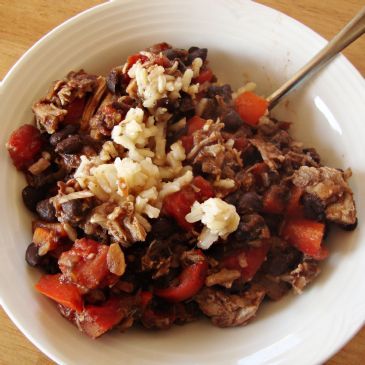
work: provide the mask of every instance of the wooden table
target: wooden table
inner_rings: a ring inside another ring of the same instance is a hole
[[[4,77],[6,73],[19,57],[38,39],[53,28],[72,16],[90,7],[103,2],[96,0],[66,0],[62,1],[44,0],[0,0],[0,80]],[[325,37],[330,39],[364,4],[364,0],[259,0],[258,2],[270,6],[287,14],[307,25]],[[2,309],[0,309],[0,365],[20,365],[24,364],[49,365],[53,363],[29,342],[12,323]],[[365,363],[365,326],[343,349],[325,364],[329,365],[359,365]],[[365,38],[362,38],[349,47],[344,53],[365,77]]]

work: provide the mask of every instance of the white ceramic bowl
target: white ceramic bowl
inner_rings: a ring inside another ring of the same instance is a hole
[[[352,166],[354,175],[351,182],[356,197],[360,224],[357,230],[351,233],[335,231],[330,238],[331,255],[317,281],[300,297],[289,296],[277,303],[270,303],[260,310],[257,319],[246,327],[230,329],[218,329],[203,321],[161,332],[153,332],[135,329],[123,334],[114,332],[94,341],[80,334],[78,330],[60,316],[52,302],[34,291],[32,287],[40,273],[28,268],[24,260],[25,249],[31,239],[30,218],[22,204],[20,194],[24,181],[11,165],[4,147],[1,154],[1,251],[0,280],[2,305],[15,323],[26,336],[49,357],[61,364],[221,364],[294,364],[298,365],[320,363],[338,350],[365,322],[365,284],[363,266],[365,259],[364,228],[363,223],[365,187],[364,181],[365,131],[363,121],[365,113],[365,85],[361,76],[342,55],[319,75],[304,86],[275,112],[281,119],[294,121],[294,134],[308,144],[317,148],[326,163],[338,167]],[[156,0],[151,2],[141,0],[110,2],[94,8],[68,21],[43,38],[22,57],[5,78],[0,89],[1,143],[3,147],[12,129],[32,118],[30,105],[45,93],[50,83],[68,72],[82,67],[91,72],[106,73],[112,66],[120,63],[127,55],[159,41],[166,41],[180,47],[195,45],[208,47],[212,66],[221,80],[230,82],[236,87],[248,80],[258,82],[260,93],[267,94],[288,77],[326,43],[321,37],[297,22],[273,10],[249,1],[227,0],[214,1],[206,0]]]

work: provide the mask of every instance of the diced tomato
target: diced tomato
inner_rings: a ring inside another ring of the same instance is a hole
[[[139,294],[140,304],[142,308],[142,309],[146,308],[148,304],[149,304],[153,297],[153,296],[152,292],[148,291],[141,291]]]
[[[201,70],[199,75],[193,81],[196,83],[203,84],[204,82],[208,82],[212,80],[213,76],[213,73],[211,69],[210,68],[206,68],[202,70]]]
[[[168,301],[173,302],[180,302],[190,298],[196,294],[197,294],[204,284],[208,268],[207,262],[201,250],[196,250],[196,254],[200,255],[203,259],[185,268],[178,277],[179,281],[178,286],[159,289],[155,289],[154,293],[158,296]]]
[[[41,149],[42,145],[41,134],[37,128],[29,124],[24,124],[12,133],[6,145],[10,156],[14,164],[17,169],[23,169],[29,167],[38,153]]]
[[[201,176],[197,176],[193,178],[192,184],[200,190],[195,192],[197,200],[200,202],[202,202],[214,196],[214,191],[212,186],[209,181],[208,181]]]
[[[73,102],[68,105],[66,109],[67,113],[64,119],[65,124],[66,123],[70,123],[78,121],[81,117],[83,113],[85,105],[85,98],[76,98]]]
[[[188,153],[192,150],[194,143],[194,139],[192,135],[185,135],[181,137],[181,141],[186,153]]]
[[[75,284],[68,282],[62,281],[62,274],[56,274],[54,275],[46,275],[41,278],[35,287],[39,292],[70,309],[75,310],[79,312],[83,310],[83,303],[82,298],[80,292],[78,288]]]
[[[148,57],[143,55],[139,53],[132,55],[127,58],[127,68],[126,66],[127,71],[136,63],[140,60],[143,63],[148,60]]]
[[[263,197],[263,211],[266,213],[276,214],[280,214],[284,212],[286,205],[286,198],[287,197],[283,196],[283,191],[281,187],[277,185],[272,185],[265,193]]]
[[[300,199],[303,193],[303,191],[300,187],[294,186],[291,189],[290,193],[290,197],[287,205],[286,210],[287,215],[292,216],[302,216],[303,214],[303,208],[300,204]]]
[[[181,190],[171,194],[165,197],[164,202],[164,209],[165,213],[175,218],[179,225],[186,230],[191,230],[194,226],[186,221],[185,217],[191,210],[192,205],[196,201],[202,202],[207,199],[214,196],[214,192],[212,187],[210,183],[199,175],[193,179],[192,185],[190,185],[184,186]],[[198,190],[193,188],[192,186],[193,184]]]
[[[171,67],[171,61],[166,57],[162,55],[159,55],[154,58],[153,63],[159,65],[159,66],[163,66],[165,68]]]
[[[254,126],[258,124],[260,118],[266,113],[268,106],[268,102],[263,98],[250,91],[246,91],[239,95],[235,100],[235,109],[239,114],[242,119],[248,124]]]
[[[186,186],[180,190],[165,197],[164,202],[164,211],[169,215],[175,218],[179,225],[183,228],[188,231],[192,230],[193,226],[192,224],[186,221],[185,216],[190,213],[191,207],[196,199],[194,191],[191,186]]]
[[[186,152],[187,153],[191,151],[193,147],[194,143],[193,133],[198,130],[202,129],[206,122],[206,120],[198,116],[194,116],[188,120],[187,123],[187,135],[185,135],[181,137],[181,141]]]
[[[86,238],[81,238],[83,239],[76,240],[71,250],[62,253],[59,260],[59,266],[63,274],[73,282],[90,289],[99,288],[107,285],[114,281],[118,277],[110,272],[107,265],[107,254],[110,247]]]
[[[157,53],[163,52],[163,51],[171,48],[171,47],[168,43],[164,42],[160,42],[162,43],[155,44],[147,49],[149,51],[152,53],[159,54]]]
[[[281,236],[288,242],[294,246],[303,253],[318,259],[323,259],[327,256],[326,249],[321,246],[324,234],[325,226],[324,224],[319,222],[307,219],[301,218],[288,218],[284,223],[281,232]]]
[[[239,250],[232,253],[226,257],[222,259],[222,265],[227,268],[241,271],[242,279],[245,281],[249,281],[252,279],[263,263],[269,250],[269,244],[264,243],[259,247],[251,247]]]
[[[187,121],[187,126],[188,128],[187,133],[188,135],[192,135],[195,131],[202,129],[206,122],[206,120],[198,116],[194,116]]]
[[[99,306],[94,305],[90,305],[86,306],[83,315],[83,319],[78,322],[81,328],[86,334],[92,338],[96,338],[100,336],[106,332],[111,329],[123,320],[126,314],[122,307],[122,302],[117,298],[111,298],[106,302]]]

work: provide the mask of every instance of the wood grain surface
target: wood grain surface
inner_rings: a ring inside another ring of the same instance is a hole
[[[101,2],[97,0],[67,0],[63,1],[43,0],[0,0],[0,78],[1,80],[19,57],[40,38],[53,28],[74,15]],[[361,7],[365,5],[364,0],[259,0],[259,2],[283,12],[305,24],[329,40]],[[33,346],[12,323],[3,310],[0,308],[0,365],[48,365],[55,364]],[[343,349],[328,361],[325,365],[356,365],[365,364],[365,326]],[[365,77],[365,38],[363,37],[350,46],[344,53],[359,71]]]

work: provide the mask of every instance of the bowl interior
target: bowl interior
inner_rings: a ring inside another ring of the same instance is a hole
[[[103,363],[105,357],[110,364],[160,364],[164,363],[187,364],[293,364],[307,364],[322,361],[334,352],[358,329],[365,317],[363,305],[365,289],[361,271],[365,248],[361,244],[365,233],[361,225],[352,233],[333,231],[328,241],[332,253],[317,281],[299,297],[290,295],[279,302],[264,305],[255,320],[248,327],[229,329],[218,329],[203,321],[161,332],[146,331],[137,328],[122,334],[116,332],[109,334],[94,342],[82,335],[59,315],[53,303],[34,292],[33,287],[39,273],[26,267],[24,256],[25,249],[31,239],[30,228],[31,218],[22,205],[20,191],[25,184],[23,178],[12,168],[4,147],[1,157],[0,194],[3,202],[1,248],[3,263],[0,269],[1,297],[3,305],[15,323],[41,350],[59,363],[76,364],[84,363],[93,364]],[[309,59],[324,43],[323,39],[293,20],[275,11],[251,2],[227,0],[218,2],[185,0],[183,4],[179,1],[159,0],[149,3],[137,0],[107,3],[70,20],[50,34],[29,51],[9,73],[0,89],[0,114],[2,118],[2,147],[15,127],[32,119],[31,104],[47,92],[49,84],[72,70],[83,68],[89,72],[106,74],[110,68],[121,63],[130,54],[160,41],[166,41],[178,47],[203,46],[208,48],[212,67],[220,80],[238,87],[249,80],[258,83],[258,92],[267,95]],[[363,164],[365,131],[363,125],[365,90],[364,82],[350,64],[341,56],[317,76],[292,95],[275,110],[274,115],[283,120],[293,121],[293,134],[308,146],[314,146],[321,155],[324,163],[341,168],[351,167],[353,171],[351,185],[355,193],[360,223],[364,213],[364,205],[360,198],[365,192],[362,182],[365,176]]]

